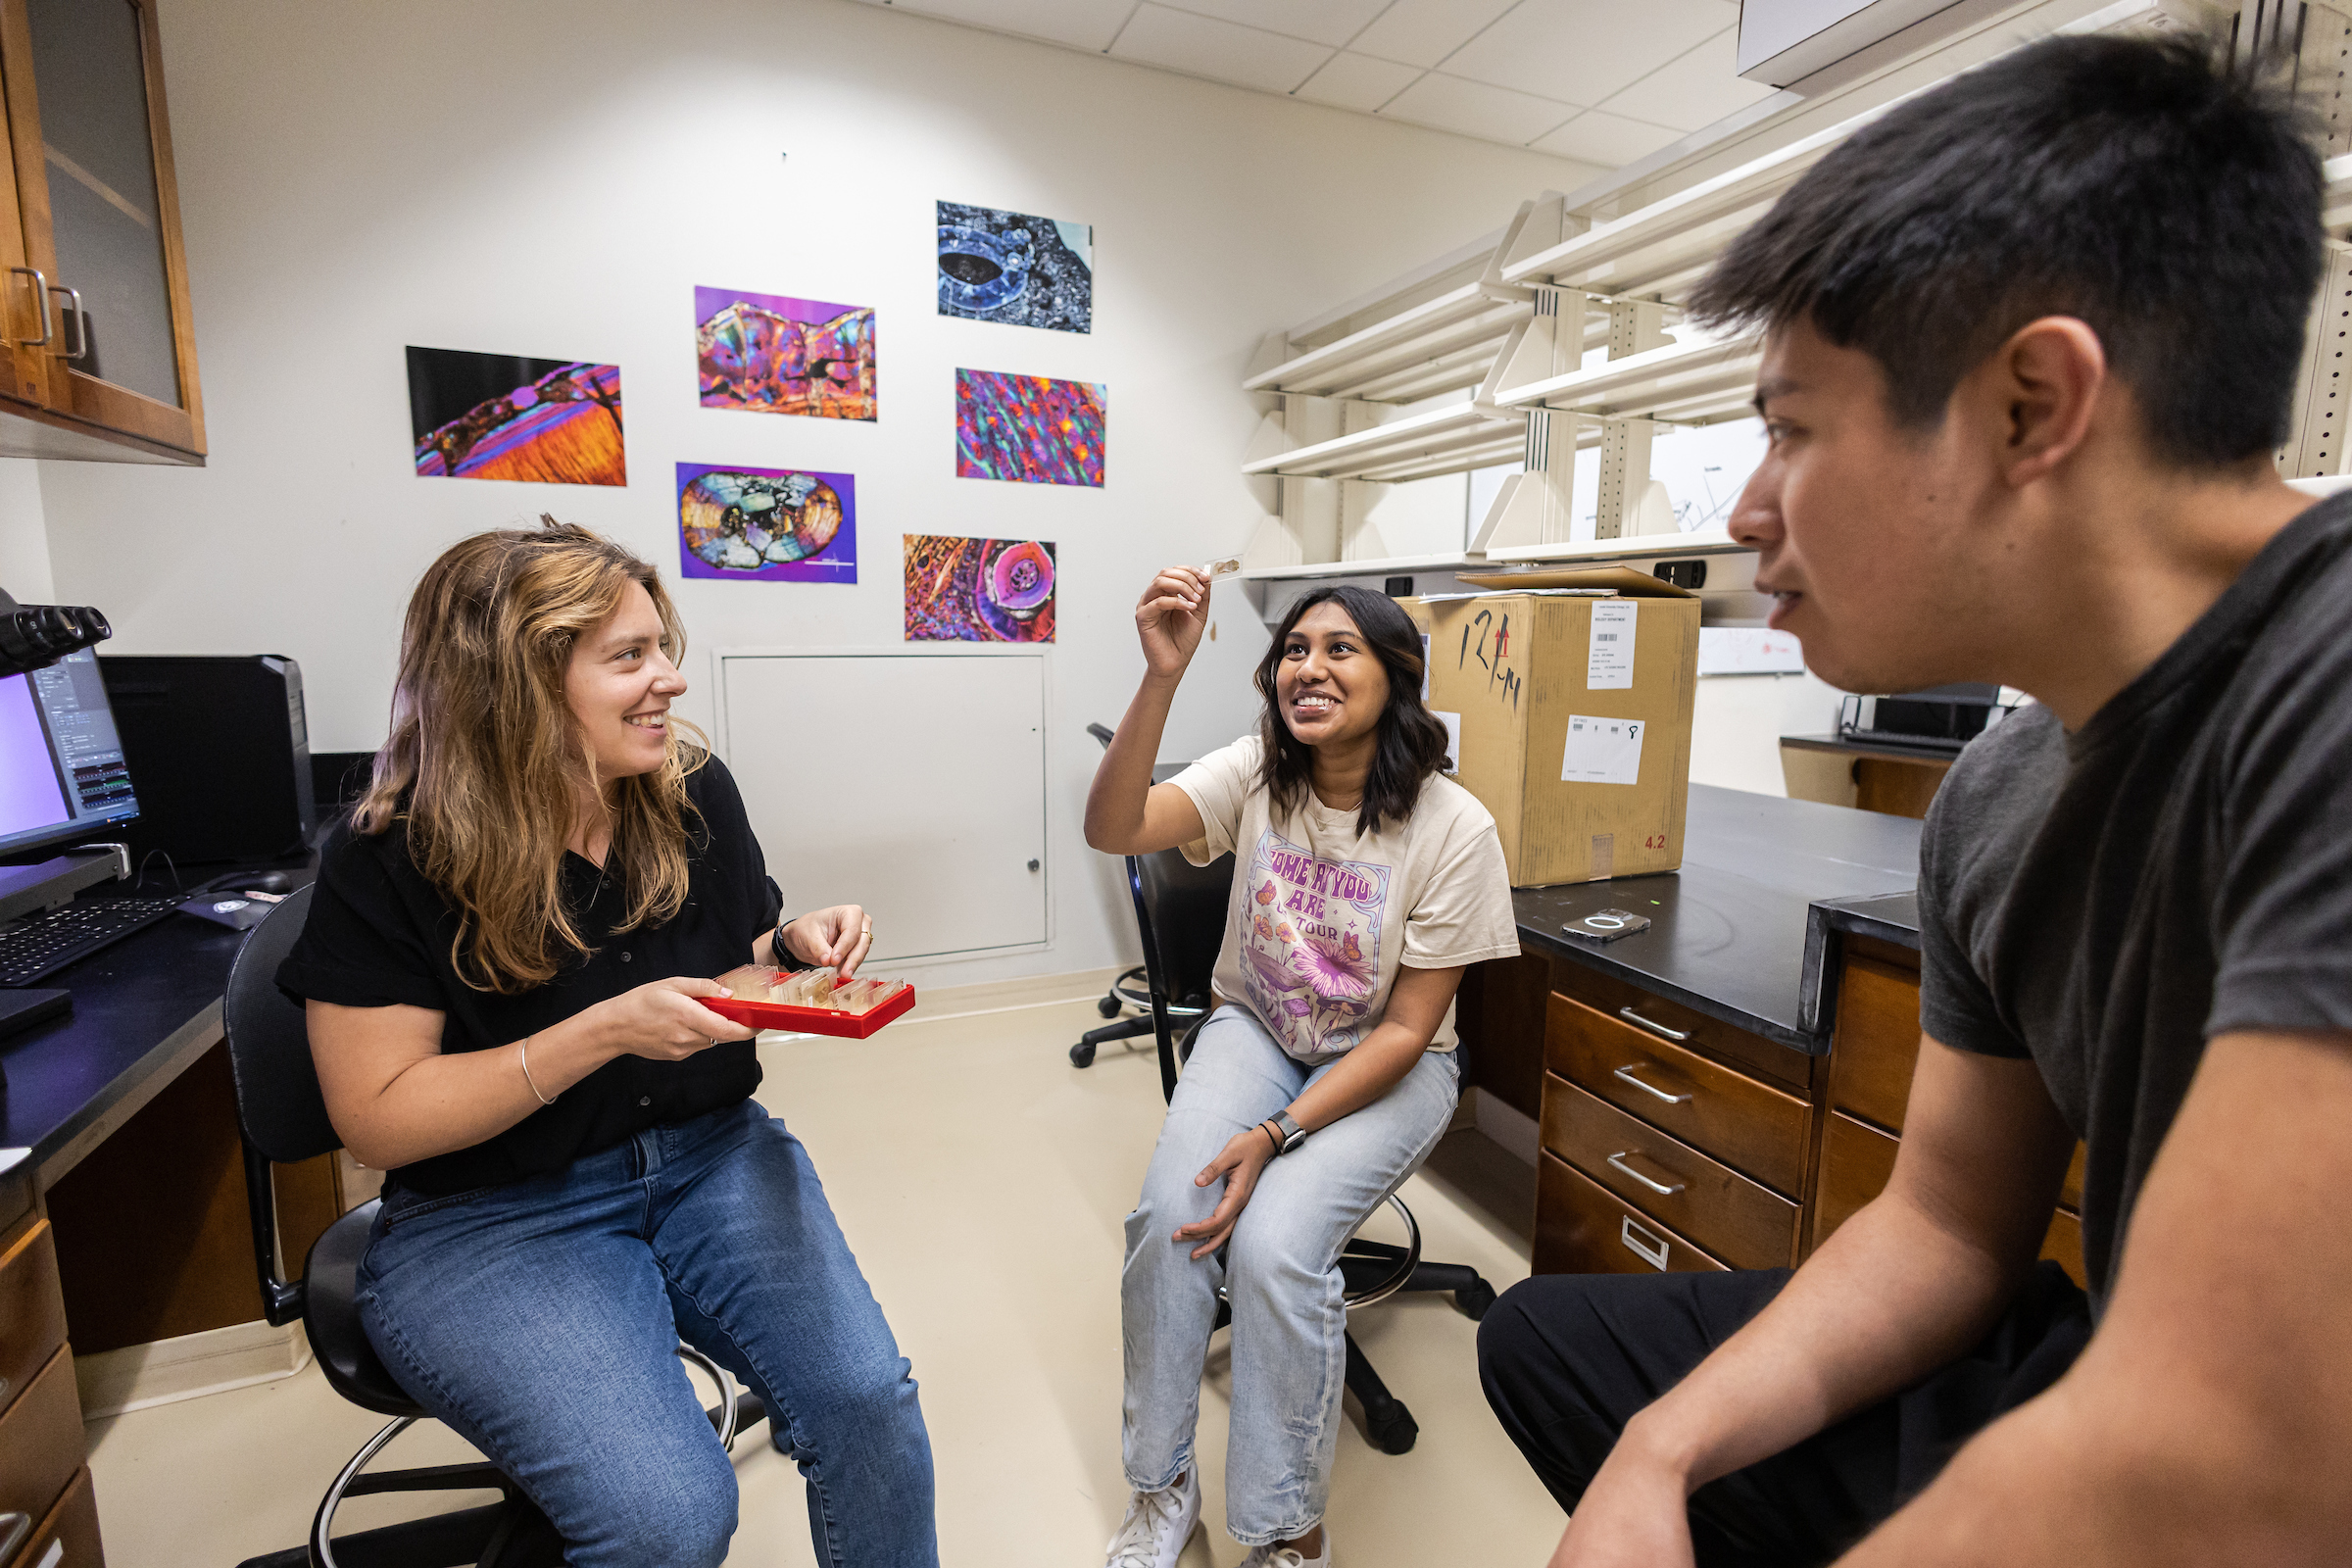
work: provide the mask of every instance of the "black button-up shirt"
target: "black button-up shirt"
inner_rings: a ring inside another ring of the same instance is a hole
[[[512,1044],[636,986],[674,976],[710,978],[752,960],[754,943],[778,922],[781,902],[730,773],[714,757],[687,777],[687,791],[701,817],[689,819],[690,882],[687,903],[668,922],[614,935],[628,902],[615,877],[567,853],[562,871],[564,894],[593,954],[533,990],[506,995],[477,990],[461,980],[452,962],[457,911],[414,866],[403,823],[370,838],[339,825],[327,842],[307,926],[276,977],[292,997],[354,1006],[408,1004],[443,1012],[443,1053],[469,1052]],[[682,1061],[657,1061],[624,1054],[505,1132],[472,1147],[413,1163],[389,1174],[411,1190],[439,1196],[555,1171],[654,1125],[678,1122],[743,1102],[761,1081],[753,1042],[720,1043]]]

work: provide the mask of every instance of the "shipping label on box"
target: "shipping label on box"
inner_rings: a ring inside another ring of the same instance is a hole
[[[1560,777],[1563,782],[1581,782],[1630,786],[1639,784],[1643,721],[1637,719],[1617,719],[1571,713],[1569,720]]]

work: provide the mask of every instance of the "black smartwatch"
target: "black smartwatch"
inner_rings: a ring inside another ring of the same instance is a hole
[[[776,960],[776,967],[794,972],[805,972],[819,966],[800,959],[790,950],[785,941],[784,930],[792,921],[787,919],[779,922],[772,934],[771,941]]]

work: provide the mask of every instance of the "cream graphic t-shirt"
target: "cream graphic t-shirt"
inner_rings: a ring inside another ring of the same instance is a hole
[[[1262,742],[1250,735],[1199,760],[1171,781],[1192,799],[1204,822],[1204,836],[1182,848],[1189,861],[1203,866],[1225,852],[1236,854],[1234,886],[1213,985],[1221,998],[1249,1005],[1290,1056],[1312,1066],[1333,1059],[1368,1036],[1381,1020],[1399,967],[1447,968],[1519,954],[1504,858],[1491,814],[1467,790],[1440,774],[1429,777],[1407,821],[1385,819],[1376,834],[1359,835],[1357,810],[1334,811],[1305,791],[1298,807],[1276,817],[1260,779]],[[1449,1006],[1430,1049],[1449,1052],[1457,1042]]]

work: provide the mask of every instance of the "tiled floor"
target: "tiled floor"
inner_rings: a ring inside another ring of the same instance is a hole
[[[1086,1072],[1067,1065],[1066,1045],[1099,1019],[1085,1003],[900,1023],[870,1042],[793,1040],[765,1047],[763,1102],[808,1143],[838,1213],[918,1376],[937,1461],[942,1560],[956,1565],[1096,1564],[1126,1501],[1118,1464],[1120,1227],[1140,1181],[1162,1106],[1152,1057],[1111,1049]],[[313,1368],[289,1379],[127,1414],[90,1427],[107,1555],[116,1568],[227,1568],[252,1554],[300,1543],[323,1486],[379,1420],[335,1398]],[[1331,1513],[1339,1561],[1353,1565],[1542,1561],[1557,1539],[1561,1515],[1492,1420],[1475,1378],[1474,1326],[1443,1298],[1393,1300],[1356,1316],[1358,1341],[1420,1423],[1419,1446],[1399,1458],[1369,1449],[1351,1418],[1342,1437]],[[1432,1257],[1473,1263],[1499,1289],[1525,1276],[1523,1226],[1533,1175],[1474,1133],[1455,1133],[1406,1191]],[[744,1513],[731,1564],[810,1564],[802,1483],[790,1463],[756,1439],[737,1446]],[[1221,1530],[1226,1360],[1214,1353],[1201,1408],[1206,1527],[1185,1554],[1187,1568],[1236,1564],[1245,1553]],[[464,1457],[464,1447],[442,1428],[403,1438],[410,1462]],[[389,1500],[363,1499],[344,1510],[347,1529],[394,1518]]]

